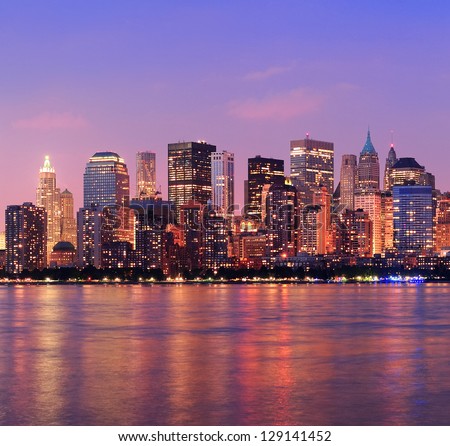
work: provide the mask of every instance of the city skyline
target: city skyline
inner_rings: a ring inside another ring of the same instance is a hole
[[[13,182],[13,172],[20,169],[22,181],[0,197],[0,206],[34,200],[36,169],[45,155],[50,155],[58,174],[60,189],[73,191],[76,210],[81,206],[83,162],[96,151],[117,151],[127,162],[134,179],[134,155],[141,150],[154,150],[160,163],[164,165],[167,142],[205,140],[235,154],[237,161],[257,155],[279,157],[289,162],[289,141],[303,138],[308,131],[312,137],[334,142],[337,174],[342,154],[360,152],[364,132],[370,124],[373,142],[382,163],[387,156],[393,131],[398,157],[411,156],[437,176],[437,189],[450,190],[450,182],[438,157],[446,151],[450,72],[449,61],[439,56],[448,52],[448,19],[450,6],[444,2],[411,1],[407,6],[385,2],[365,6],[348,2],[295,2],[231,5],[210,5],[203,2],[191,2],[189,6],[137,3],[132,6],[110,5],[107,10],[100,2],[80,4],[74,13],[45,1],[38,5],[25,1],[20,9],[12,3],[2,5],[2,37],[12,44],[0,49],[4,67],[0,76],[3,100],[0,109],[0,153],[12,168],[3,175],[3,188]],[[236,200],[242,202],[246,166],[236,163]],[[156,186],[162,185],[162,197],[167,197],[167,173],[160,168]],[[186,21],[203,24],[186,35],[182,30]],[[302,32],[298,33],[298,17],[308,17],[302,23]],[[166,45],[156,43],[160,37]]]

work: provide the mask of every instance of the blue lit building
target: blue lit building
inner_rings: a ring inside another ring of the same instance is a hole
[[[401,253],[422,254],[431,253],[433,249],[433,208],[432,187],[412,184],[402,186],[396,185],[393,188],[393,215],[394,237],[394,247]]]

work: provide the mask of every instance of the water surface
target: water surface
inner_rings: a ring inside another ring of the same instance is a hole
[[[104,285],[0,286],[0,425],[393,425],[450,425],[450,284],[308,285]]]

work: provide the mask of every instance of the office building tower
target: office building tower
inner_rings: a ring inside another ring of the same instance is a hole
[[[187,262],[186,267],[190,270],[202,268],[203,256],[203,216],[206,207],[201,203],[193,201],[189,201],[188,203],[182,205],[180,209],[180,222],[182,229],[182,242],[186,251],[186,258]]]
[[[112,207],[116,206],[120,207],[129,206],[130,191],[128,170],[124,161],[117,153],[111,152],[97,152],[90,158],[85,170],[84,177],[84,208],[89,208],[93,206],[102,208],[106,206]]]
[[[364,190],[380,190],[380,169],[378,155],[371,140],[370,129],[367,134],[367,138],[364,146],[360,154],[357,170],[358,177],[357,180],[357,188]]]
[[[390,174],[391,170],[397,162],[397,158],[393,143],[392,143],[386,160],[384,176],[384,182],[383,186],[385,191],[389,191],[392,189],[392,185],[390,183]]]
[[[317,231],[317,246],[315,252],[317,254],[324,254],[331,253],[333,249],[331,245],[331,202],[332,196],[325,186],[313,190],[313,205],[321,208],[316,217]]]
[[[6,242],[5,233],[6,232],[2,231],[0,233],[0,250],[2,250],[2,251],[6,249]]]
[[[156,156],[155,152],[145,151],[136,153],[136,198],[153,198],[157,195],[156,178]]]
[[[295,187],[305,187],[310,190],[315,187],[324,186],[331,195],[334,191],[334,143],[321,141],[310,139],[308,134],[304,140],[294,140],[290,142],[290,162],[291,168],[290,177]]]
[[[77,241],[77,230],[76,221],[74,215],[74,201],[73,194],[66,189],[60,194],[60,202],[61,216],[60,220],[61,224],[61,241],[69,242],[76,247]]]
[[[399,158],[389,171],[387,189],[392,191],[393,186],[398,185],[403,185],[412,181],[417,185],[430,186],[434,189],[435,187],[435,180],[433,175],[425,171],[425,167],[420,165],[414,158],[407,157],[405,158]]]
[[[129,207],[130,194],[129,177],[127,167],[124,161],[116,152],[97,152],[88,161],[84,175],[84,207],[78,212],[78,240],[79,260],[82,265],[91,264],[97,267],[101,267],[102,243],[128,242],[134,247],[134,216]],[[89,234],[89,228],[99,233]]]
[[[181,207],[191,201],[195,201],[205,206],[212,197],[211,174],[211,154],[216,151],[216,146],[202,142],[181,142],[168,145],[168,187],[169,201],[175,202],[177,222],[179,220]]]
[[[271,185],[266,198],[266,226],[268,233],[268,254],[273,262],[278,256],[287,257],[291,257],[297,255],[298,242],[299,210],[298,211],[297,191],[289,179],[282,184],[275,183]]]
[[[440,252],[444,250],[448,250],[450,247],[450,193],[448,192],[438,197],[437,202],[437,206],[436,243],[436,251]]]
[[[382,237],[381,214],[381,192],[375,188],[370,189],[360,189],[355,192],[355,209],[360,209],[368,213],[373,225],[372,232],[372,254],[380,254],[382,251]]]
[[[341,214],[339,224],[337,225],[336,242],[336,254],[344,256],[369,257],[372,255],[372,232],[373,224],[368,213],[360,209],[353,211],[347,209]]]
[[[36,206],[31,203],[27,202],[22,205],[12,205],[8,206],[5,213],[6,261],[6,272],[13,274],[17,274],[25,270],[43,269],[47,263],[47,217],[45,208]]]
[[[245,204],[245,215],[260,222],[262,217],[262,192],[265,185],[279,184],[283,184],[285,179],[284,174],[284,161],[279,159],[267,158],[258,155],[248,159],[248,164],[247,197],[247,201]]]
[[[341,171],[340,169],[339,203],[343,209],[354,210],[354,197],[356,185],[357,175],[357,157],[354,155],[343,155],[342,158]]]
[[[93,266],[99,269],[102,265],[102,244],[110,240],[108,231],[102,231],[102,227],[104,223],[104,215],[103,210],[99,207],[91,206],[92,207],[81,208],[77,214],[78,241],[77,239],[78,264],[80,267]]]
[[[40,168],[38,186],[36,192],[36,206],[45,208],[46,212],[47,220],[47,264],[49,264],[51,252],[53,247],[61,238],[61,224],[60,220],[61,216],[60,203],[60,190],[56,186],[56,174],[54,168],[51,166],[49,157],[46,155],[43,167]]]
[[[203,219],[202,250],[203,254],[202,261],[202,266],[207,269],[212,269],[216,271],[221,267],[231,267],[232,265],[228,256],[229,229],[229,223],[226,218],[216,213],[214,209],[210,207],[204,214]]]
[[[383,253],[389,251],[393,249],[394,238],[393,219],[393,199],[392,192],[388,191],[383,191],[381,194],[381,240],[381,252]]]
[[[234,195],[234,154],[224,151],[222,152],[213,152],[211,155],[211,167],[212,189],[212,203],[213,207],[219,215],[229,218],[233,217]]]
[[[393,212],[394,234],[394,245],[398,252],[408,254],[424,255],[429,254],[433,251],[433,205],[432,186],[410,185],[393,185]]]

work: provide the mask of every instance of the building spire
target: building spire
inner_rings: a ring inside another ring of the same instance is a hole
[[[50,158],[47,154],[47,156],[45,156],[44,164],[42,168],[40,170],[41,173],[54,173],[55,171],[50,162]]]
[[[368,127],[367,136],[367,138],[364,146],[361,152],[361,155],[376,155],[376,151],[371,140],[370,129],[370,127]]]

